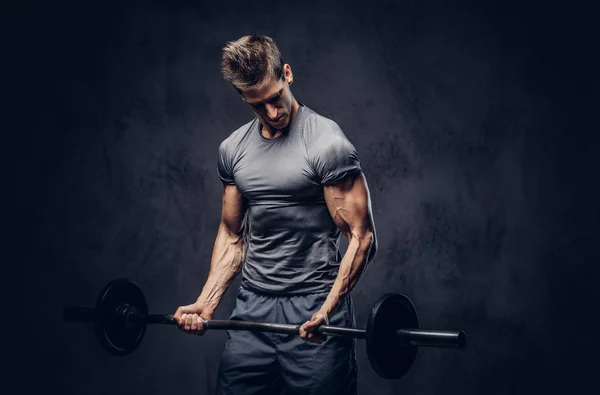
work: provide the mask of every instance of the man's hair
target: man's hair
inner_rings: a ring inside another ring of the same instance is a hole
[[[238,92],[262,88],[264,84],[282,79],[284,75],[283,67],[284,63],[279,50],[273,39],[267,36],[258,34],[251,34],[243,36],[235,41],[229,41],[223,48],[223,53],[221,66],[223,76],[227,81],[231,83]]]

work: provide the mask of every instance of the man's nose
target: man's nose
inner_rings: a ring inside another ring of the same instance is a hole
[[[272,120],[276,119],[277,117],[277,109],[275,106],[268,104],[266,104],[266,108],[268,117]]]

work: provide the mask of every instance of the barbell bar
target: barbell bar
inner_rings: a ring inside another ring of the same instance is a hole
[[[389,293],[382,296],[375,304],[370,313],[366,329],[362,329],[322,325],[317,328],[317,332],[324,335],[362,339],[366,340],[367,355],[372,368],[383,379],[399,379],[407,373],[416,358],[418,347],[429,347],[462,349],[466,347],[467,336],[465,331],[420,330],[419,320],[414,304],[406,295],[398,293]],[[96,336],[103,349],[112,355],[126,355],[136,350],[144,338],[148,324],[178,325],[173,315],[159,314],[149,314],[146,299],[140,287],[130,279],[117,279],[108,283],[99,294],[93,307],[70,306],[63,309],[63,319],[68,322],[94,323]],[[237,330],[267,332],[285,334],[299,334],[301,325],[257,322],[237,320],[203,320],[204,330]]]

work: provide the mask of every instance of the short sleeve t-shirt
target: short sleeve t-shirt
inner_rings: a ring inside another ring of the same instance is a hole
[[[300,103],[297,113],[292,120],[288,132],[274,139],[262,137],[260,120],[256,118],[235,131],[219,145],[217,169],[222,183],[235,185],[248,202],[247,233],[247,251],[242,271],[242,285],[255,290],[272,293],[293,294],[324,293],[329,291],[336,277],[341,257],[339,250],[340,230],[334,222],[325,203],[323,185],[328,182],[340,180],[362,172],[358,152],[336,123]]]

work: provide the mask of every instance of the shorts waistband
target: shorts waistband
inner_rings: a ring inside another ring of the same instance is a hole
[[[285,292],[271,291],[257,288],[247,284],[241,284],[240,289],[254,293],[259,295],[277,298],[305,297],[306,296],[325,296],[329,294],[329,292],[313,292],[307,291],[305,292],[301,291]]]

